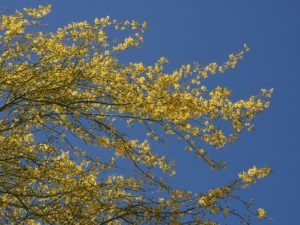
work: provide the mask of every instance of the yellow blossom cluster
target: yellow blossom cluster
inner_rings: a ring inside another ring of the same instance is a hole
[[[262,219],[266,217],[267,217],[267,213],[266,212],[263,208],[259,208],[257,211],[257,217],[258,219]]]
[[[45,6],[38,6],[38,8],[25,8],[23,9],[26,14],[33,17],[40,18],[45,16],[51,12],[52,5],[51,7],[51,5],[47,5]]]
[[[214,214],[220,212],[221,210],[221,206],[217,203],[217,199],[223,199],[229,196],[231,192],[231,188],[227,186],[224,186],[226,187],[213,189],[208,191],[208,193],[203,195],[198,201],[199,205],[203,206],[201,207],[205,207],[209,208],[210,212]],[[226,214],[226,209],[224,214]]]
[[[267,177],[271,172],[271,169],[267,166],[266,166],[262,168],[258,168],[255,166],[252,168],[251,168],[246,172],[239,173],[238,175],[241,180],[246,183],[244,187],[248,187],[250,183],[256,183],[256,180],[259,179]]]

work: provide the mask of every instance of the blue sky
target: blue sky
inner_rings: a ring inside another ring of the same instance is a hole
[[[206,81],[207,86],[221,85],[232,88],[234,97],[246,97],[256,93],[262,88],[269,88],[274,87],[275,91],[271,103],[271,108],[258,116],[256,120],[256,130],[252,133],[244,133],[238,142],[227,147],[223,150],[214,153],[215,157],[226,159],[230,167],[224,172],[213,173],[200,161],[194,160],[192,156],[178,147],[172,149],[178,168],[174,183],[179,184],[183,188],[195,191],[202,191],[215,185],[222,185],[227,180],[235,177],[237,173],[254,165],[261,166],[267,164],[271,166],[274,172],[270,177],[249,189],[247,195],[255,197],[256,206],[266,208],[273,221],[257,221],[253,224],[292,225],[297,223],[300,211],[298,190],[300,190],[300,150],[298,142],[300,138],[299,101],[299,88],[300,78],[299,73],[300,53],[300,1],[294,0],[201,0],[186,1],[174,0],[153,0],[149,1],[133,0],[100,0],[78,1],[65,0],[33,1],[0,0],[0,8],[12,11],[18,8],[33,6],[40,4],[51,3],[54,11],[46,18],[52,30],[69,22],[85,20],[92,21],[94,17],[104,17],[108,15],[112,18],[119,19],[134,19],[142,21],[147,20],[150,26],[145,35],[145,42],[141,49],[132,52],[122,60],[133,61],[141,61],[150,64],[161,56],[169,57],[170,63],[169,68],[174,69],[185,63],[199,62],[203,64],[213,61],[224,62],[228,54],[240,50],[245,42],[250,46],[251,51],[235,70],[228,72],[221,76],[211,78]]]

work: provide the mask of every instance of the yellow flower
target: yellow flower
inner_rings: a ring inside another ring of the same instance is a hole
[[[226,209],[222,209],[224,210],[222,211],[224,215],[228,215],[230,213],[229,209],[225,208]]]
[[[257,212],[257,218],[259,219],[263,219],[263,218],[267,217],[267,213],[266,212],[263,208],[259,208]]]
[[[164,202],[164,198],[159,198],[159,203],[163,203]]]

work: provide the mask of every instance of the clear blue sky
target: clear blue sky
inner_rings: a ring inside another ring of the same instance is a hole
[[[172,149],[178,166],[177,174],[174,179],[174,183],[179,184],[182,188],[198,191],[202,191],[215,185],[221,185],[230,178],[235,178],[237,173],[254,165],[261,166],[268,164],[273,168],[274,172],[270,177],[249,189],[247,195],[255,197],[256,206],[266,208],[273,221],[255,221],[255,224],[286,225],[294,225],[299,224],[300,202],[299,192],[300,188],[300,150],[299,146],[300,134],[299,104],[300,76],[299,72],[300,58],[300,0],[216,0],[153,0],[149,1],[137,0],[100,0],[78,1],[64,0],[32,1],[0,0],[0,8],[13,11],[17,8],[33,6],[40,4],[51,3],[53,7],[53,12],[47,19],[51,29],[64,25],[69,22],[85,20],[92,21],[94,17],[104,17],[108,15],[117,19],[128,19],[145,20],[149,22],[150,28],[145,35],[145,42],[142,48],[133,53],[126,60],[131,61],[140,60],[150,64],[161,56],[170,58],[170,68],[177,68],[181,64],[197,61],[203,64],[216,60],[220,62],[224,61],[229,53],[239,50],[246,41],[252,50],[236,70],[228,72],[224,75],[207,81],[208,85],[222,85],[232,88],[236,97],[246,97],[257,92],[262,88],[274,87],[275,93],[272,99],[271,108],[258,116],[256,120],[256,131],[252,133],[244,133],[239,141],[214,154],[218,158],[224,158],[229,162],[229,167],[225,172],[213,173],[200,161],[193,160],[193,156],[180,149]]]

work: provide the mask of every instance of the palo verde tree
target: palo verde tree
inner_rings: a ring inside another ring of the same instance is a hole
[[[227,164],[211,159],[208,153],[211,147],[219,149],[228,143],[236,141],[243,130],[252,130],[255,115],[269,107],[269,101],[272,91],[263,89],[256,95],[246,99],[234,101],[230,100],[231,90],[220,86],[208,91],[203,82],[212,74],[223,73],[235,67],[249,49],[245,44],[243,51],[229,55],[229,60],[222,64],[213,63],[203,66],[198,64],[184,65],[170,73],[165,73],[164,64],[169,61],[162,56],[153,66],[140,63],[121,63],[118,59],[119,52],[140,46],[143,41],[143,33],[148,24],[135,21],[116,21],[109,18],[95,19],[93,23],[84,22],[72,23],[54,32],[45,32],[39,20],[51,11],[51,6],[41,6],[37,8],[26,8],[11,15],[3,14],[0,21],[0,205],[0,224],[218,224],[221,217],[236,217],[237,220],[249,225],[254,218],[268,218],[264,209],[255,210],[249,202],[243,200],[238,193],[270,173],[270,168],[266,166],[261,168],[254,167],[245,172],[241,172],[237,177],[223,186],[213,188],[204,192],[194,193],[170,186],[168,181],[175,173],[175,163],[152,146],[173,136],[185,143],[186,149],[214,170],[224,169]],[[107,34],[114,35],[117,31],[127,35],[116,42]],[[146,132],[136,137],[134,126]],[[93,157],[88,149],[97,149],[99,157]],[[231,126],[218,126],[223,121]]]

